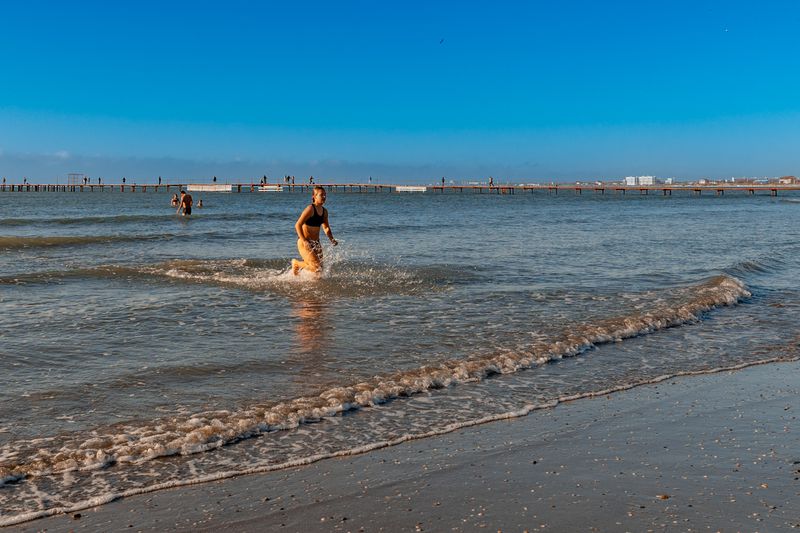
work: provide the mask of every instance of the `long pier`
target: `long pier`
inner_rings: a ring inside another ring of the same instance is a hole
[[[318,184],[333,192],[358,193],[439,193],[518,194],[544,192],[550,194],[569,193],[577,195],[587,194],[634,194],[643,195],[658,194],[670,197],[674,192],[693,195],[710,194],[740,193],[751,195],[759,193],[777,196],[779,192],[800,190],[800,184],[684,185],[674,185],[631,186],[614,184],[592,185],[553,184],[545,185],[538,184],[520,185],[487,184],[413,185],[360,183],[269,184],[263,185],[256,183],[200,184],[126,184],[122,183],[96,184],[35,184],[31,183],[13,184],[3,183],[0,187],[0,192],[156,192],[177,192],[182,189],[188,189],[192,192],[247,192],[306,192]],[[192,191],[191,188],[204,188],[199,191]],[[218,190],[208,190],[214,187]]]

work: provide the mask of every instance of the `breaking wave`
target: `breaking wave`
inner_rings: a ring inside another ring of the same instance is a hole
[[[318,296],[374,296],[384,294],[416,294],[441,290],[454,281],[467,275],[454,273],[450,268],[429,267],[412,269],[375,262],[338,260],[326,262],[325,274],[318,279],[304,272],[297,276],[292,275],[289,266],[290,260],[286,258],[261,260],[249,259],[195,260],[177,260],[151,265],[129,267],[123,266],[111,266],[94,269],[97,275],[144,276],[148,278],[217,285],[260,292],[269,292],[289,296],[311,293]]]
[[[412,268],[392,265],[371,261],[337,261],[326,267],[325,275],[318,279],[301,272],[300,276],[293,276],[289,268],[290,262],[289,258],[269,259],[241,259],[221,259],[175,260],[149,265],[103,265],[95,267],[18,273],[0,277],[0,285],[18,285],[42,283],[56,283],[73,279],[99,278],[104,279],[134,279],[146,281],[179,282],[215,285],[258,292],[269,292],[290,297],[312,293],[317,296],[328,297],[342,296],[347,297],[372,296],[387,294],[418,294],[441,291],[450,285],[472,279],[473,273],[463,269],[456,270],[445,265],[434,265]]]
[[[659,301],[629,314],[592,321],[567,327],[553,338],[537,341],[527,349],[516,353],[509,351],[458,359],[377,376],[365,381],[328,388],[316,394],[283,401],[250,405],[237,410],[212,411],[161,419],[139,425],[123,424],[93,430],[90,435],[82,433],[8,443],[0,446],[0,484],[17,482],[27,477],[81,470],[94,470],[117,464],[138,463],[164,456],[197,454],[268,432],[290,429],[351,410],[365,408],[430,390],[480,381],[495,374],[509,374],[567,357],[575,356],[602,344],[615,342],[696,321],[715,307],[733,305],[750,295],[743,282],[723,274],[679,292],[681,296]]]

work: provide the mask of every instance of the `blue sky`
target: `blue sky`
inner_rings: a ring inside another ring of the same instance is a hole
[[[312,174],[331,179],[427,180],[442,175],[462,180],[491,175],[514,181],[565,180],[647,174],[685,178],[797,174],[800,170],[800,44],[800,2],[699,2],[280,2],[34,2],[6,2],[0,24],[3,81],[0,85],[0,172],[14,182],[25,176],[44,179],[79,170],[93,176],[186,177]]]

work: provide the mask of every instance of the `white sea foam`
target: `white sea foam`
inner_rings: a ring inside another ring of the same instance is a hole
[[[294,428],[306,422],[334,416],[345,411],[376,405],[395,398],[410,396],[432,389],[481,380],[493,374],[507,374],[554,360],[579,354],[597,345],[621,340],[697,320],[701,314],[721,305],[732,305],[751,294],[739,280],[726,276],[720,276],[691,288],[686,299],[671,303],[664,302],[631,314],[603,319],[567,328],[557,338],[537,341],[527,350],[516,352],[505,351],[484,356],[448,360],[441,363],[374,377],[370,380],[330,388],[318,394],[270,404],[256,404],[234,411],[215,411],[165,419],[142,425],[121,425],[95,431],[91,436],[80,434],[0,445],[0,479],[10,482],[24,477],[80,470],[93,470],[113,464],[141,462],[164,456],[197,454],[266,432]]]
[[[297,276],[292,274],[289,260],[254,261],[243,259],[213,260],[177,260],[159,264],[136,267],[103,267],[104,271],[108,269],[114,272],[129,272],[154,278],[164,278],[206,284],[213,284],[258,291],[265,291],[289,295],[312,292],[319,295],[342,296],[369,296],[381,294],[412,293],[438,291],[443,288],[438,281],[406,269],[373,262],[349,262],[349,253],[338,250],[325,256],[324,271],[319,276],[302,269]]]
[[[538,410],[553,408],[562,403],[588,398],[603,396],[632,389],[639,386],[656,384],[679,377],[694,376],[741,370],[748,367],[772,363],[796,361],[800,358],[775,357],[770,359],[696,371],[688,371],[662,375],[648,380],[621,385],[602,390],[563,396],[552,401],[535,404],[528,404],[521,408],[489,416],[448,424],[426,432],[402,435],[393,439],[373,442],[368,444],[326,453],[315,454],[279,463],[219,472],[205,475],[194,475],[193,477],[165,482],[119,491],[112,491],[68,505],[55,507],[5,516],[0,515],[0,527],[19,524],[39,518],[65,513],[70,513],[105,504],[121,498],[134,496],[152,492],[233,478],[238,476],[270,472],[314,463],[326,459],[356,455],[401,444],[410,441],[438,436],[462,429],[492,422],[522,417]],[[19,477],[12,479],[4,480],[0,477],[0,482],[16,482],[23,478]]]

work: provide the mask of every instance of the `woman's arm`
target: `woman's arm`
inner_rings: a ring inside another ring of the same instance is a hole
[[[303,232],[302,227],[311,215],[312,206],[307,206],[300,215],[295,225],[295,229],[298,237],[303,240],[307,240]]]
[[[323,216],[322,228],[326,235],[335,247],[338,243],[333,236],[328,220],[328,212],[325,208]]]

